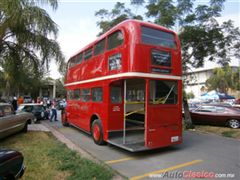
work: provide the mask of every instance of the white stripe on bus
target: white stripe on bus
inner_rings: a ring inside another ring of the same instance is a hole
[[[169,75],[155,74],[147,73],[131,72],[126,72],[128,73],[124,73],[118,74],[105,76],[97,78],[95,78],[87,80],[79,81],[71,83],[66,84],[63,86],[69,86],[81,84],[93,82],[98,81],[110,79],[125,77],[136,77],[153,78],[158,78],[167,79],[176,80],[180,80],[183,78],[180,76],[173,76]]]

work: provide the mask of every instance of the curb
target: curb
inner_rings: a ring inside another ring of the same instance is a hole
[[[70,149],[75,151],[81,155],[81,156],[94,162],[110,169],[114,172],[114,175],[112,179],[117,180],[119,180],[128,179],[122,175],[117,171],[94,156],[85,150],[81,148],[75,144],[70,140],[64,136],[61,132],[58,131],[54,128],[50,126],[46,123],[45,122],[41,122],[41,124],[47,128],[59,141],[63,143]]]

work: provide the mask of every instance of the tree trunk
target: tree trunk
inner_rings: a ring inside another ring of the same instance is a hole
[[[194,129],[194,124],[192,122],[191,116],[189,110],[189,108],[187,100],[183,99],[184,114],[184,122],[185,120],[186,129]]]

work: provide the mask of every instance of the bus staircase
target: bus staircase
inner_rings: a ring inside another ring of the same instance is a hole
[[[109,143],[127,150],[130,151],[134,152],[139,151],[143,151],[148,149],[145,145],[145,139],[144,135],[145,131],[145,108],[140,108],[133,111],[128,112],[124,114],[124,123],[123,130],[121,131],[117,131],[109,133],[109,139],[108,141]],[[126,102],[125,105],[132,104],[145,104],[142,102]]]

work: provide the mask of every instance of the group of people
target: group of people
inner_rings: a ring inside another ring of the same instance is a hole
[[[51,111],[49,120],[51,121],[49,122],[56,121],[57,121],[57,109],[65,108],[66,106],[66,101],[65,99],[61,100],[53,99],[41,98],[38,97],[37,99],[37,103],[43,104],[43,106],[44,106]]]
[[[50,122],[55,121],[57,121],[57,109],[65,108],[66,106],[66,101],[65,99],[59,100],[61,99],[56,99],[42,98],[38,97],[35,102],[33,98],[32,102],[33,103],[37,102],[35,103],[41,104],[47,109],[49,110],[49,118]],[[12,99],[11,103],[15,111],[17,110],[19,105],[23,103],[23,98],[18,98],[14,96]]]

